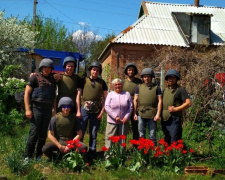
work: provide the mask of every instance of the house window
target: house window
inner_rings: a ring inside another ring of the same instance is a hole
[[[192,28],[191,35],[191,41],[192,43],[201,44],[210,44],[210,16],[194,16],[196,15],[192,16],[192,21],[191,30]]]
[[[190,13],[173,12],[174,16],[173,16],[176,23],[181,32],[188,43],[201,44],[210,44],[210,28],[211,16],[210,14],[206,15],[202,15]]]
[[[53,66],[61,66],[61,59],[63,58],[57,58],[51,57],[49,58],[53,60]]]

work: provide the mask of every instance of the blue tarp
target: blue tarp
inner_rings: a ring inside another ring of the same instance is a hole
[[[65,57],[70,56],[74,57],[76,59],[74,60],[79,60],[79,62],[83,61],[84,59],[84,55],[80,54],[81,53],[76,53],[64,51],[48,50],[38,49],[34,49],[34,53],[39,55],[43,57],[44,58],[49,58],[53,60],[54,61],[56,59],[61,59],[61,61],[60,66],[58,62],[57,65],[54,65],[54,70],[57,71],[64,71],[64,69],[62,65],[63,65],[63,61]],[[24,52],[30,52],[30,49],[28,49],[20,48],[19,51]]]

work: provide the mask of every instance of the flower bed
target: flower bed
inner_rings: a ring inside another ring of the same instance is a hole
[[[179,172],[184,170],[184,167],[190,164],[192,153],[194,152],[193,148],[188,150],[184,149],[183,140],[179,140],[178,142],[174,142],[170,145],[167,144],[164,139],[160,139],[157,146],[153,141],[148,139],[141,138],[138,140],[130,140],[130,143],[138,148],[135,148],[131,155],[132,158],[130,167],[128,168],[132,171],[139,171],[142,167],[151,166],[152,168],[157,167],[165,167],[175,172]],[[125,140],[127,137],[113,136],[109,138],[112,142],[112,146],[109,149],[105,147],[102,147],[102,150],[105,151],[106,162],[105,165],[106,168],[111,167],[115,169],[122,166],[127,158],[126,156],[125,149],[126,143],[118,144],[119,140]]]

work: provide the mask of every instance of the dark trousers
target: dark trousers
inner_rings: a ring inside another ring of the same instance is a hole
[[[133,139],[138,140],[139,138],[138,122],[138,119],[136,122],[133,117],[133,112],[130,117],[132,129],[133,137]]]
[[[52,159],[54,156],[54,152],[58,152],[59,156],[60,156],[64,155],[59,151],[59,149],[54,143],[50,142],[48,143],[47,144],[43,146],[42,151],[48,158]],[[87,150],[87,147],[84,143],[80,142],[78,143],[83,145],[77,149],[80,151],[84,149]]]
[[[89,152],[92,153],[96,153],[97,136],[98,128],[99,130],[101,120],[98,120],[97,117],[98,114],[93,114],[87,113],[85,109],[81,106],[82,119],[80,119],[82,131],[82,137],[81,141],[83,141],[83,138],[85,134],[87,128],[88,122],[89,120],[89,131],[90,135],[89,144]]]
[[[32,157],[35,150],[35,147],[37,143],[36,152],[36,157],[43,155],[42,154],[42,147],[44,146],[46,139],[47,135],[47,131],[49,123],[51,118],[52,112],[52,108],[47,109],[43,109],[35,107],[32,108],[33,116],[30,121],[30,129],[29,136],[26,147],[25,152],[25,157]]]
[[[176,116],[172,116],[166,121],[161,121],[162,129],[164,133],[165,137],[165,141],[169,144],[173,143],[172,142],[180,140],[182,137],[182,125],[181,118]]]

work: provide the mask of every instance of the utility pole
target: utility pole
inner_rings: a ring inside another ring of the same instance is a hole
[[[29,65],[28,71],[30,72],[34,72],[36,68],[35,64],[34,51],[34,45],[33,43],[31,50],[31,54],[32,60],[30,61],[29,59],[28,67]],[[36,7],[38,2],[36,1],[38,0],[34,0],[33,10],[33,14],[32,27],[33,32],[36,32]],[[34,40],[35,42],[35,39]]]
[[[32,23],[33,27],[32,25],[33,28],[34,33],[36,30],[36,6],[38,2],[36,1],[38,0],[34,0],[33,13],[33,25]]]

